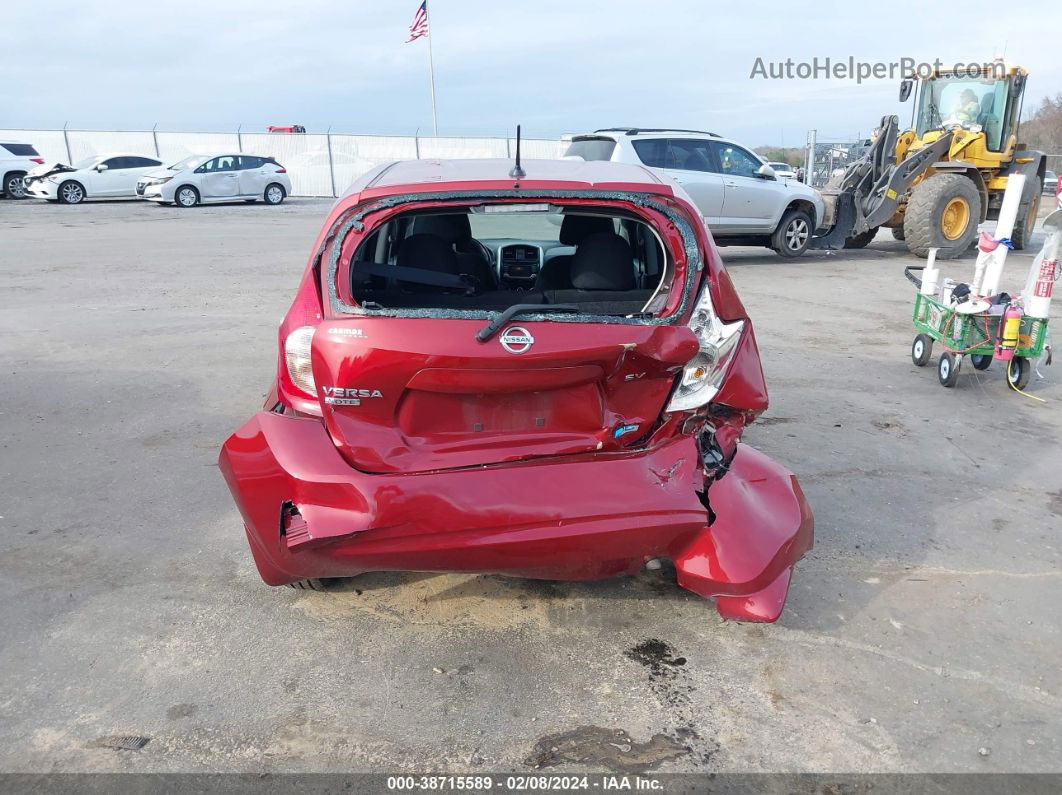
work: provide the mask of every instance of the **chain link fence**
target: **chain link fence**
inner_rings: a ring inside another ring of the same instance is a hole
[[[811,186],[820,189],[824,188],[831,176],[842,172],[851,164],[863,156],[872,142],[868,139],[848,141],[820,141],[816,130],[808,131],[804,154],[805,182]],[[1062,174],[1062,154],[1055,152],[1046,152],[1046,168],[1056,175]],[[1045,192],[1055,193],[1057,183],[1044,185]],[[1047,175],[1049,181],[1052,176]]]
[[[273,157],[287,169],[292,183],[292,195],[330,197],[341,195],[356,178],[379,165],[397,160],[443,158],[509,158],[515,153],[515,138],[373,136],[334,133],[312,134],[221,132],[178,132],[155,130],[129,130],[107,131],[64,129],[56,130],[0,129],[0,139],[31,143],[47,162],[73,163],[97,154],[110,153],[134,154],[157,157],[166,163],[176,162],[190,155],[205,155],[238,152]],[[556,159],[561,157],[568,143],[558,140],[522,139],[521,155],[526,158]]]
[[[849,141],[822,141],[818,139],[817,131],[813,130],[808,133],[804,159],[805,183],[818,189],[823,189],[832,175],[843,172],[850,164],[862,157],[869,147],[870,141],[866,139]]]

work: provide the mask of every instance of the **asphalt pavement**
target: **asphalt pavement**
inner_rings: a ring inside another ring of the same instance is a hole
[[[235,507],[215,465],[219,446],[261,403],[276,362],[276,325],[290,302],[329,202],[294,198],[279,207],[240,204],[180,210],[126,201],[55,207],[34,201],[0,203],[0,615],[0,771],[527,771],[531,770],[1056,772],[1062,770],[1062,369],[1046,366],[1028,388],[1043,404],[1009,391],[998,364],[981,373],[966,365],[954,390],[939,387],[934,367],[915,368],[909,356],[913,289],[901,272],[914,261],[886,230],[865,250],[783,259],[763,249],[725,248],[722,253],[754,322],[771,397],[770,409],[744,438],[796,471],[816,515],[816,547],[796,570],[786,612],[775,626],[721,621],[712,604],[677,588],[667,568],[627,579],[571,584],[464,575],[371,574],[324,594],[266,587],[254,568]],[[1019,290],[1031,255],[1014,252],[1003,287]],[[945,275],[968,279],[973,260],[945,264]],[[115,750],[113,736],[146,738],[139,750]]]

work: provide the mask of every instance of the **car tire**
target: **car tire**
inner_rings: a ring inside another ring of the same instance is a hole
[[[1033,235],[1042,193],[1042,186],[1039,176],[1027,179],[1023,191],[1023,198],[1022,205],[1024,209],[1020,210],[1012,231],[1011,240],[1015,250],[1023,250],[1027,248]]]
[[[286,193],[282,185],[278,183],[270,183],[265,189],[263,196],[265,203],[272,205],[278,205],[282,203],[286,197]]]
[[[846,239],[843,245],[844,249],[860,249],[864,248],[875,239],[879,227],[875,227],[865,232]]]
[[[970,358],[972,366],[977,370],[982,371],[988,369],[993,360],[993,356],[986,354],[971,354]]]
[[[18,171],[12,171],[4,175],[3,180],[3,188],[5,197],[12,200],[20,200],[26,198],[26,189],[24,179],[26,172]]]
[[[74,180],[69,180],[60,184],[57,191],[58,201],[64,204],[78,204],[84,201],[86,197],[84,188],[82,184]]]
[[[926,257],[931,248],[938,248],[937,259],[952,259],[963,255],[975,241],[981,213],[981,196],[974,182],[963,174],[937,173],[915,187],[908,203],[904,219],[904,232],[909,251],[918,256]]]
[[[1028,358],[1022,357],[1014,357],[1008,364],[1005,375],[1010,385],[1019,390],[1024,390],[1028,385],[1031,375],[1031,366]]]
[[[953,387],[957,382],[961,366],[962,358],[951,352],[946,352],[940,356],[938,363],[938,379],[941,385],[947,388]]]
[[[799,257],[808,249],[814,229],[814,223],[811,217],[806,211],[798,209],[790,209],[783,217],[771,239],[771,248],[783,257]]]
[[[174,194],[174,204],[179,207],[186,208],[196,207],[200,202],[200,195],[197,189],[190,185],[183,185],[176,190]]]
[[[891,229],[892,235],[895,240],[901,241],[905,241],[905,235],[904,230],[902,225],[900,226],[892,227]]]
[[[327,590],[326,580],[321,578],[308,578],[294,583],[290,583],[289,587],[298,590],[302,590],[323,591]]]
[[[915,366],[922,367],[929,363],[932,353],[933,342],[932,338],[924,334],[919,334],[914,339],[912,345],[911,354],[912,360]]]

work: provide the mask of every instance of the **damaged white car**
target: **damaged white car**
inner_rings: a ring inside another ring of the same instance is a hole
[[[54,162],[41,165],[29,171],[24,179],[27,196],[68,204],[78,204],[89,198],[134,198],[137,180],[144,174],[163,165],[159,159],[136,154],[113,153],[94,155],[70,165]]]

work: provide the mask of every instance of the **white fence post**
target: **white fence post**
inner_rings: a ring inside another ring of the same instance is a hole
[[[817,130],[809,130],[807,137],[805,160],[805,184],[811,186],[815,185],[814,175],[815,165],[815,152],[817,144]]]
[[[64,142],[67,154],[67,163],[72,164],[73,160],[70,147],[68,134],[67,129],[68,122],[64,122],[63,133]]]
[[[330,134],[331,126],[329,126],[326,135],[327,148],[330,174],[330,180],[333,199],[337,196],[336,190],[334,164],[331,136]]]

